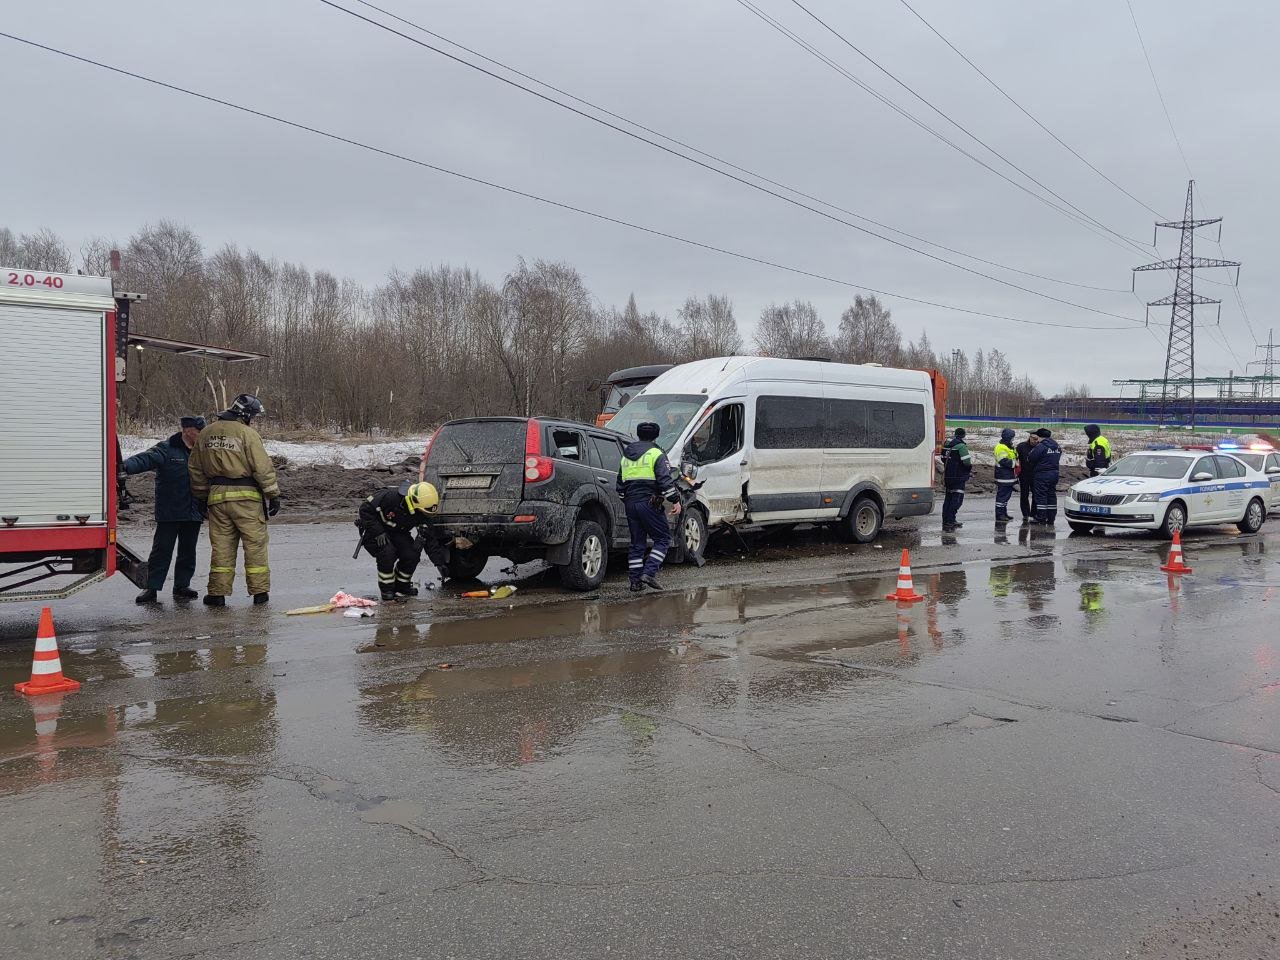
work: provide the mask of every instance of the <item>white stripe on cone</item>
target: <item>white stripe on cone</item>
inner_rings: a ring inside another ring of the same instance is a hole
[[[37,636],[36,641],[35,652],[48,652],[57,650],[57,641],[55,636],[43,637]]]
[[[60,658],[52,660],[33,660],[31,673],[34,675],[53,674],[61,672],[61,667]]]

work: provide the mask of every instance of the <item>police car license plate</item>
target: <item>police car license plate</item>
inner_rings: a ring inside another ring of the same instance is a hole
[[[446,487],[452,489],[462,488],[473,489],[488,489],[492,482],[492,476],[484,475],[467,475],[465,476],[452,476],[447,478]]]
[[[1111,512],[1111,508],[1107,506],[1081,504],[1079,507],[1080,512],[1084,514],[1099,515],[1109,515]]]

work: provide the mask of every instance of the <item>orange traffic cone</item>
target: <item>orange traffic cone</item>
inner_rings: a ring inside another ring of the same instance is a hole
[[[911,573],[908,550],[904,548],[902,552],[896,590],[886,595],[885,599],[902,603],[911,603],[921,601],[927,598],[915,593]]]
[[[1187,574],[1192,572],[1192,568],[1186,565],[1183,558],[1183,553],[1180,536],[1180,531],[1175,531],[1167,563],[1161,566],[1161,570],[1171,574]]]
[[[15,689],[20,693],[30,696],[78,690],[81,683],[63,676],[58,647],[50,607],[43,607],[37,634],[30,681],[15,683]]]

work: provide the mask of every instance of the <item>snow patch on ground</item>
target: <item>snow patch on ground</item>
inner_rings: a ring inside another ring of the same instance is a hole
[[[1259,438],[1253,433],[1223,430],[1192,433],[1181,430],[1162,431],[1113,429],[1102,431],[1112,443],[1113,458],[1167,444],[1212,444],[1222,440],[1230,440],[1245,444]],[[973,455],[975,465],[994,466],[994,446],[999,441],[1001,427],[984,427],[966,428],[966,443]],[[1051,427],[1053,438],[1063,450],[1062,465],[1083,466],[1089,441],[1082,429],[1072,428],[1061,432]],[[1013,445],[1027,438],[1026,429],[1018,429]]]
[[[377,442],[353,443],[338,439],[309,442],[289,442],[266,439],[264,443],[269,455],[285,457],[290,465],[299,466],[322,465],[339,465],[350,470],[401,462],[408,457],[420,457],[428,437],[424,435]],[[149,448],[163,438],[132,436],[120,436],[121,451],[126,458]]]

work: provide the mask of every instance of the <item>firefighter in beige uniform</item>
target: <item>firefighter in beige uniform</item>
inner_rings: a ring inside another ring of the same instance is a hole
[[[259,434],[249,425],[253,417],[265,413],[261,402],[253,395],[243,394],[237,397],[232,406],[201,432],[188,462],[194,498],[207,502],[207,520],[211,550],[208,590],[203,602],[210,606],[223,606],[233,587],[238,544],[243,540],[246,584],[256,606],[268,602],[270,585],[267,518],[279,512],[279,490],[276,475]]]

